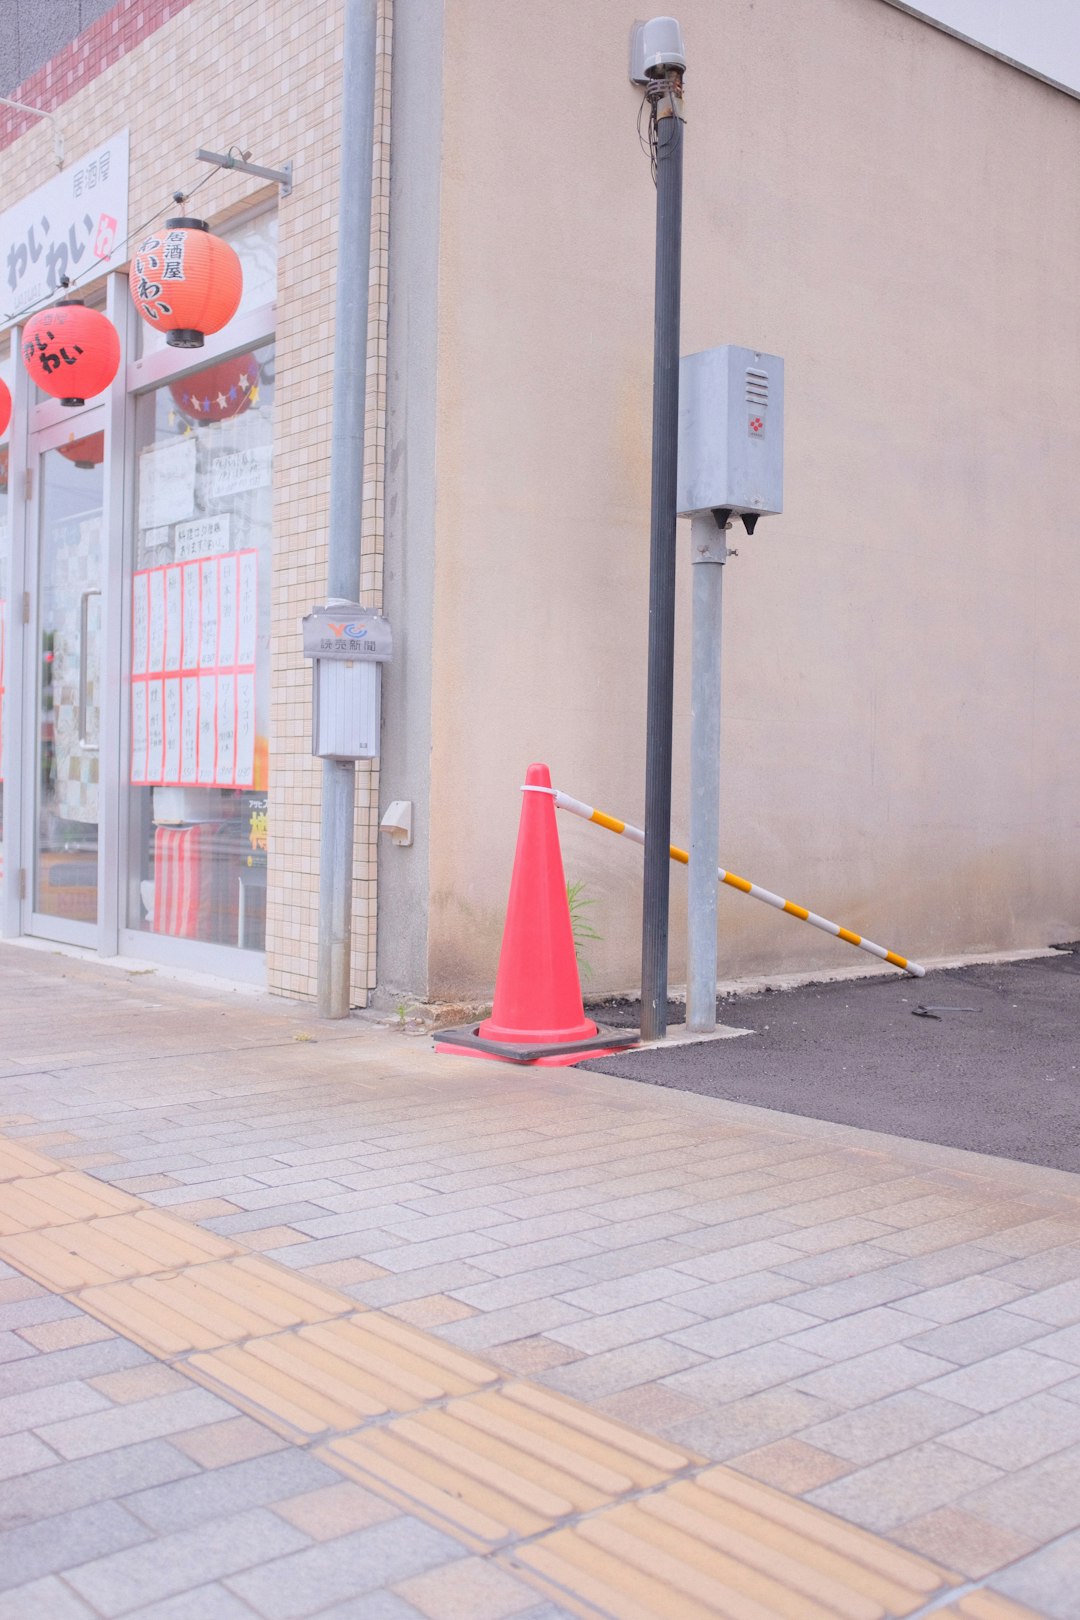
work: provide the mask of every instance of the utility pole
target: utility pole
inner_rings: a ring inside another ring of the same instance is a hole
[[[327,588],[328,599],[355,603],[359,597],[363,484],[375,82],[377,0],[345,0],[341,95],[340,175]],[[350,1012],[355,779],[355,760],[323,759],[317,968],[317,1013],[322,1018],[346,1018]]]
[[[650,581],[642,951],[641,1033],[644,1040],[662,1039],[666,1035],[667,1017],[674,643],[676,571],[676,490],[678,439],[680,303],[684,121],[682,96],[685,59],[679,25],[673,18],[657,18],[643,25],[634,40],[641,50],[640,70],[649,108],[649,128],[657,194],[655,278]]]
[[[729,513],[719,510],[714,514],[696,515],[691,522],[692,593],[691,760],[690,834],[688,886],[687,1029],[695,1033],[709,1033],[716,1027],[720,763],[722,618],[724,569],[728,554],[726,531]]]

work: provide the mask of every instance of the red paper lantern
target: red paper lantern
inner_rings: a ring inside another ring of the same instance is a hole
[[[45,392],[67,406],[80,406],[106,389],[116,376],[120,360],[120,340],[115,328],[103,313],[86,307],[81,300],[65,300],[33,316],[24,327],[21,346],[23,362],[33,381]]]
[[[150,325],[167,332],[167,345],[180,348],[202,348],[205,334],[219,332],[237,312],[242,292],[243,281],[241,263],[232,245],[210,233],[206,222],[191,218],[179,217],[167,220],[161,230],[148,236],[134,254],[130,272],[130,286],[133,300],[142,318]]]
[[[6,434],[11,419],[12,401],[10,391],[4,381],[0,377],[0,438]]]
[[[183,380],[170,384],[171,396],[184,415],[193,421],[214,422],[237,416],[246,410],[257,396],[260,373],[255,355],[249,353],[228,359],[198,372]]]
[[[88,470],[102,463],[104,459],[104,430],[95,433],[59,446],[59,453],[72,462],[79,468]]]

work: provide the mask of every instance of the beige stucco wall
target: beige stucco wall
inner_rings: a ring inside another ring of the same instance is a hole
[[[876,0],[681,0],[688,67],[683,352],[731,340],[782,354],[787,362],[786,514],[741,537],[726,576],[722,859],[732,868],[910,955],[1040,944],[1080,933],[1080,484],[1078,102]],[[625,79],[629,9],[613,0],[446,0],[440,243],[429,993],[484,993],[493,981],[525,764],[542,758],[565,790],[640,823],[643,800],[654,193],[634,129],[639,97]],[[565,866],[597,900],[593,990],[631,986],[639,975],[640,853],[597,829],[562,822]],[[853,955],[800,924],[723,893],[720,973],[850,965]],[[681,524],[674,836],[687,825],[688,528]],[[673,873],[672,978],[683,977],[684,873]]]

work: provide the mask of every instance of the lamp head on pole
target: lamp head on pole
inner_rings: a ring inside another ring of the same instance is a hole
[[[629,76],[632,82],[641,86],[666,78],[672,73],[682,74],[686,68],[686,56],[679,22],[672,17],[663,16],[635,24],[631,32]]]

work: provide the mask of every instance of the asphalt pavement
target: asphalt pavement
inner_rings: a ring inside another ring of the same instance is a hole
[[[1033,959],[932,972],[919,981],[905,976],[814,985],[727,999],[718,1008],[723,1023],[753,1030],[748,1037],[619,1054],[583,1066],[638,1081],[1071,1171],[1080,1171],[1080,953],[1075,948]],[[936,1017],[916,1016],[918,1006],[975,1009],[943,1011]]]

